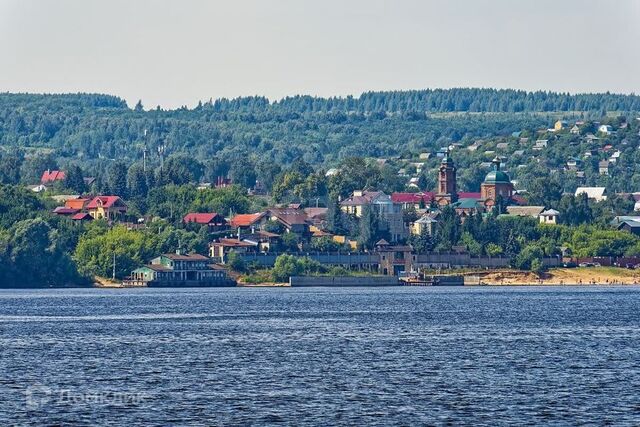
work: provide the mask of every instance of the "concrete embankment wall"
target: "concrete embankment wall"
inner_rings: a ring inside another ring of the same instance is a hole
[[[466,253],[462,254],[454,253],[430,253],[428,254],[413,254],[412,264],[416,267],[457,267],[507,268],[511,262],[509,257],[473,257]],[[382,262],[381,253],[376,252],[366,253],[357,252],[351,253],[324,253],[313,252],[309,253],[290,253],[298,257],[307,257],[326,265],[334,265],[355,266],[360,269],[367,270],[377,270]],[[257,263],[264,267],[272,267],[279,253],[250,253],[239,255],[246,263]],[[556,256],[542,259],[544,267],[556,267],[562,265],[562,260]]]
[[[329,276],[291,276],[289,282],[291,287],[317,286],[333,286],[337,287],[364,286],[369,286],[373,287],[378,286],[395,286],[399,285],[398,277],[392,276],[339,276],[335,277]]]

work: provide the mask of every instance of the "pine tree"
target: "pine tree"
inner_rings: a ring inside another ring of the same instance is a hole
[[[113,164],[109,169],[107,176],[107,183],[109,190],[113,195],[117,195],[123,198],[128,197],[127,184],[127,166],[122,162],[120,161]]]
[[[67,170],[65,174],[65,178],[64,183],[65,188],[72,190],[79,194],[84,194],[87,190],[87,186],[84,180],[84,175],[82,169],[76,165],[71,165]]]
[[[362,214],[360,218],[359,227],[358,246],[367,249],[372,249],[375,243],[378,229],[378,219],[373,209],[369,206],[363,206]]]
[[[327,216],[327,229],[331,232],[335,234],[341,234],[345,231],[343,226],[342,217],[342,213],[338,204],[338,200],[331,198],[328,203]]]

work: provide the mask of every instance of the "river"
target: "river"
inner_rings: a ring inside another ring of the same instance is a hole
[[[0,290],[0,425],[260,425],[280,422],[295,425],[519,424],[580,424],[585,423],[631,425],[640,423],[640,288],[634,287],[392,287],[388,288],[281,288]]]

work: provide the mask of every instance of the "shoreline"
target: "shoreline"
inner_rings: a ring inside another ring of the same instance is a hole
[[[497,286],[512,285],[529,286],[533,285],[548,286],[556,286],[571,285],[575,286],[596,285],[640,285],[640,271],[627,269],[618,267],[581,267],[577,268],[555,268],[543,273],[539,276],[533,273],[529,272],[513,270],[490,271],[473,273],[465,273],[465,276],[478,276],[480,282],[479,286],[492,285]]]

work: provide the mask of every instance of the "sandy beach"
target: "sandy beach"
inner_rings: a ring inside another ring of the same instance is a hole
[[[507,270],[493,271],[478,273],[467,273],[468,276],[480,276],[480,285],[579,285],[612,284],[623,284],[627,285],[640,284],[640,271],[614,267],[591,267],[589,268],[563,268],[551,269],[540,276],[530,272],[525,272],[514,270]]]

